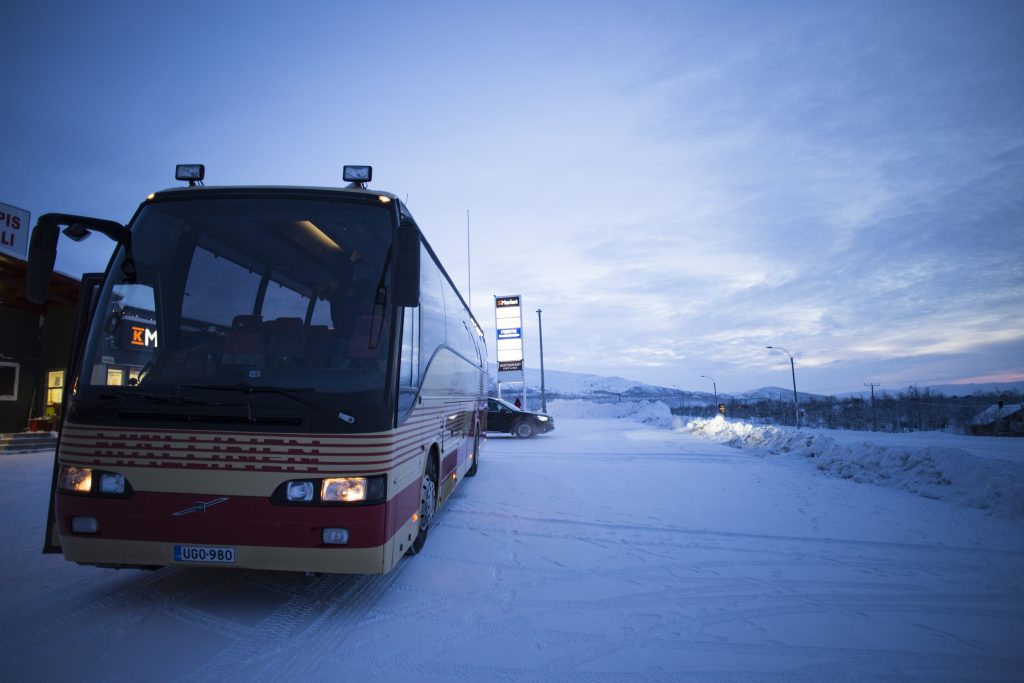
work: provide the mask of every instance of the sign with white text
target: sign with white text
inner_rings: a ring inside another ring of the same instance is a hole
[[[30,212],[7,204],[0,203],[0,251],[21,260],[27,260],[28,246],[30,227]]]
[[[522,322],[521,311],[521,301],[519,295],[495,296],[495,323],[497,340],[496,347],[498,378],[499,382],[510,380],[510,375],[514,375],[514,381],[522,381],[523,369]]]

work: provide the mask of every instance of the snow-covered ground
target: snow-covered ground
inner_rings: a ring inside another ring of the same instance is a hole
[[[1024,517],[962,505],[956,497],[934,500],[893,487],[828,476],[805,457],[769,457],[769,451],[720,445],[665,422],[657,405],[635,410],[632,417],[590,417],[585,406],[552,405],[558,429],[535,439],[490,438],[476,478],[465,483],[442,512],[423,552],[382,577],[305,576],[285,573],[178,568],[149,572],[86,569],[39,553],[51,463],[47,453],[0,457],[4,553],[0,558],[0,654],[4,680],[47,680],[672,681],[765,681],[1022,680],[1024,671]]]
[[[929,498],[949,500],[1004,516],[1024,517],[1024,439],[1000,437],[978,437],[935,432],[892,434],[837,430],[817,430],[755,425],[718,418],[691,420],[681,428],[697,436],[744,449],[762,457],[787,454],[812,460],[818,469],[830,475],[863,483],[901,488]]]

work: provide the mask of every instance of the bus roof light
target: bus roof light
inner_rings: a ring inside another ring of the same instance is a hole
[[[202,164],[178,164],[176,167],[176,180],[183,181],[188,181],[190,188],[198,183],[202,184],[205,176],[205,166]]]
[[[372,167],[367,165],[345,165],[343,168],[343,180],[351,183],[353,187],[361,188],[365,188],[366,184],[372,180]]]

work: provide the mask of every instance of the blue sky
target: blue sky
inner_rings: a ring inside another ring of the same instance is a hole
[[[63,211],[127,220],[147,192],[173,185],[174,163],[205,162],[209,184],[338,185],[343,163],[371,163],[377,187],[403,196],[464,295],[466,288],[466,210],[471,212],[473,309],[486,328],[493,330],[492,295],[522,293],[527,316],[526,361],[538,365],[535,309],[543,308],[546,368],[626,377],[686,389],[705,389],[710,374],[723,392],[789,383],[788,358],[763,347],[774,344],[794,352],[799,389],[824,393],[858,390],[871,380],[893,390],[909,384],[1024,380],[1024,2],[754,3],[258,3],[56,3],[7,0],[0,9],[5,35],[0,54],[6,103],[0,114],[0,200],[39,213]],[[110,247],[98,238],[79,245],[62,243],[57,267],[72,274],[104,267]]]

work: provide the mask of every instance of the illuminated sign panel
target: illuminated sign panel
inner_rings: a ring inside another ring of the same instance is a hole
[[[146,349],[153,349],[158,346],[157,330],[148,324],[133,320],[125,319],[124,324],[124,329],[122,341],[123,348]]]
[[[26,260],[27,256],[30,226],[30,212],[0,202],[0,251],[21,260]]]
[[[522,374],[523,368],[522,325],[521,310],[521,302],[519,294],[495,297],[495,321],[497,341],[496,346],[496,351],[499,374],[510,372]]]

